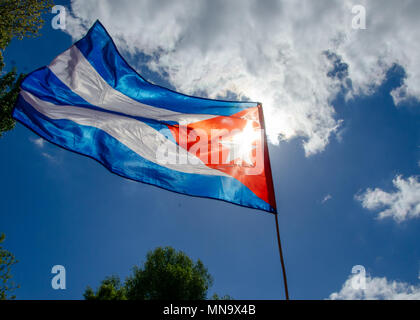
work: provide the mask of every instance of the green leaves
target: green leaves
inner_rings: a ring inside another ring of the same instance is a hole
[[[50,9],[53,5],[52,0],[2,0],[0,4],[0,138],[3,132],[8,131],[14,128],[15,121],[12,117],[12,111],[19,92],[19,87],[24,75],[17,76],[15,69],[5,74],[1,72],[4,67],[3,57],[4,51],[13,38],[33,37],[38,35],[39,31],[42,27],[44,22],[42,18],[42,14]]]
[[[19,93],[20,84],[23,79],[25,75],[23,74],[17,76],[17,72],[14,68],[13,70],[0,77],[0,138],[2,135],[2,133],[13,129],[15,125],[15,121],[12,117],[12,113],[14,105]]]
[[[16,297],[9,294],[14,290],[20,287],[11,281],[12,277],[11,272],[11,267],[18,262],[15,258],[15,256],[7,250],[3,248],[2,244],[5,239],[5,235],[1,233],[0,238],[0,300],[13,299]]]
[[[32,37],[37,35],[43,24],[42,14],[48,10],[53,6],[52,0],[3,0],[0,6],[0,49],[4,50],[11,40],[16,37],[21,40],[24,37]]]
[[[86,300],[126,300],[125,288],[121,284],[119,277],[114,275],[106,278],[102,281],[100,286],[96,293],[88,286],[84,294],[83,295]]]
[[[171,247],[158,247],[154,251],[150,251],[147,255],[146,262],[140,267],[134,266],[132,275],[128,277],[122,286],[120,280],[117,276],[108,277],[102,282],[96,293],[89,287],[85,290],[84,297],[88,300],[109,300],[118,299],[141,300],[202,300],[206,299],[208,289],[212,284],[213,280],[204,265],[199,259],[195,263],[183,251],[177,251]]]
[[[212,278],[200,260],[194,263],[185,253],[176,250],[170,247],[160,247],[147,254],[147,260],[143,268],[135,267],[132,276],[128,277],[126,282],[127,292],[127,299],[133,299],[148,300],[154,299],[165,300],[169,299],[186,300],[202,300],[206,298],[207,292],[212,283]]]

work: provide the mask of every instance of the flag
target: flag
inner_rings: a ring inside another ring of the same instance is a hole
[[[101,163],[112,172],[124,177],[187,195],[218,199],[244,206],[275,213],[276,207],[261,104],[253,102],[237,102],[207,99],[185,95],[148,82],[135,71],[123,58],[112,39],[98,20],[83,38],[57,57],[48,65],[30,73],[21,84],[21,90],[13,112],[13,117],[45,139],[61,147],[95,159]]]

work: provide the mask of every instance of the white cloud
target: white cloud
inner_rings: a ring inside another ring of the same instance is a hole
[[[404,67],[407,75],[403,85],[392,93],[395,103],[401,103],[408,97],[420,98],[420,44],[418,40],[420,2],[413,0],[392,1],[370,0],[351,1],[335,0],[306,0],[262,1],[254,0],[160,1],[130,0],[121,1],[101,0],[72,0],[73,16],[67,17],[67,31],[78,40],[98,17],[126,54],[144,53],[154,57],[146,64],[149,68],[167,75],[168,79],[179,91],[190,94],[205,93],[212,98],[230,91],[240,96],[264,103],[268,133],[271,142],[277,143],[279,139],[304,138],[304,148],[307,156],[324,150],[332,135],[336,133],[341,124],[331,103],[343,86],[350,90],[346,98],[361,94],[371,94],[384,80],[388,69],[395,63]],[[352,7],[356,4],[363,4],[367,10],[367,30],[352,30]],[[346,63],[340,73],[327,75],[340,62]]]
[[[44,139],[39,137],[40,138],[30,138],[30,141],[34,143],[34,144],[40,148],[43,148],[45,143],[45,140]]]
[[[358,274],[354,274],[347,279],[339,292],[335,292],[330,295],[328,299],[335,300],[420,300],[420,286],[415,286],[404,282],[390,281],[385,277],[382,278],[366,276],[366,284],[365,289],[356,289],[352,286],[354,282],[358,283],[360,275]]]
[[[323,205],[325,203],[333,197],[329,194],[327,194],[323,199],[321,202]]]
[[[400,176],[396,176],[393,180],[394,187],[398,190],[394,192],[386,192],[379,188],[372,189],[368,188],[364,193],[355,196],[356,200],[360,201],[363,207],[369,210],[383,210],[378,213],[379,218],[391,217],[398,222],[400,222],[412,218],[416,218],[420,217],[420,183],[416,176],[412,176],[407,179],[404,179]]]
[[[46,150],[44,148],[46,140],[40,137],[36,138],[30,138],[30,141],[34,143],[38,148]],[[41,152],[41,155],[49,161],[54,162],[58,162],[59,160],[55,157],[49,153],[45,151]]]
[[[55,157],[50,154],[46,152],[42,152],[41,155],[45,158],[49,160],[49,161],[56,162],[58,161]]]

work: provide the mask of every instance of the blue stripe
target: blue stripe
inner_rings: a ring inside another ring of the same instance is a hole
[[[100,162],[112,172],[127,178],[157,186],[169,190],[189,195],[223,200],[243,206],[274,212],[273,208],[267,203],[259,198],[248,188],[234,178],[221,176],[213,176],[185,173],[169,169],[145,159],[105,132],[95,127],[81,125],[69,120],[53,120],[40,113],[36,110],[19,95],[13,114],[13,117],[47,140],[66,149],[88,156]]]
[[[83,107],[103,111],[109,112],[109,110],[104,110],[96,106],[92,105],[75,93],[69,88],[47,67],[43,67],[30,73],[21,84],[22,89],[31,93],[41,99],[57,105],[69,105]]]
[[[22,89],[31,93],[41,99],[52,103],[56,105],[69,105],[77,107],[81,107],[98,111],[124,116],[141,121],[158,131],[159,131],[168,139],[175,142],[173,136],[166,125],[174,125],[173,121],[160,121],[143,117],[129,115],[122,113],[101,108],[91,104],[75,93],[69,88],[47,67],[44,67],[29,74],[24,80],[21,85]]]
[[[148,82],[137,73],[124,59],[118,51],[112,39],[99,21],[96,21],[87,34],[87,35],[76,43],[77,47],[95,69],[110,86],[133,99],[139,102],[153,106],[184,113],[221,115],[228,116],[236,113],[251,107],[255,107],[259,104],[255,102],[236,102],[206,99],[184,95],[162,87],[154,85]]]

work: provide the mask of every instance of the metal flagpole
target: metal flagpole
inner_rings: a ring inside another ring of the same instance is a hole
[[[264,147],[264,152],[266,155],[264,158],[264,166],[266,170],[266,176],[268,188],[272,188],[273,202],[276,206],[276,203],[274,185],[272,178],[272,174],[267,141],[266,140],[264,115],[262,109],[262,104],[258,102],[259,110],[259,114],[264,131],[263,133]],[[289,300],[289,297],[287,281],[285,265],[284,261],[282,248],[281,244],[280,237],[277,208],[275,206],[275,219],[277,238],[279,252],[283,278],[284,283],[284,287],[286,300]]]
[[[283,275],[284,285],[286,300],[289,300],[289,296],[288,289],[286,273],[284,261],[283,256],[281,243],[280,238],[279,228],[278,221],[278,214],[276,211],[275,216],[276,225],[277,237],[278,245],[282,270]]]

